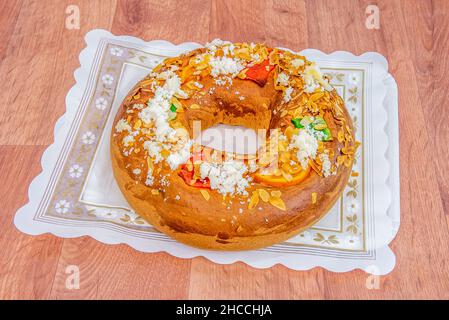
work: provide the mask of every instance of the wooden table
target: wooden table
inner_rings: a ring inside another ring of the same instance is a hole
[[[234,299],[257,298],[310,298],[314,299],[333,298],[449,298],[449,164],[448,160],[449,116],[449,58],[449,1],[404,0],[400,1],[264,1],[260,0],[130,1],[91,1],[87,0],[39,1],[8,0],[0,2],[0,154],[0,298],[62,299],[67,298],[185,298]],[[13,223],[14,212],[27,202],[27,189],[30,182],[40,171],[40,157],[47,146],[52,143],[54,123],[65,111],[65,94],[74,83],[73,72],[79,65],[78,55],[84,46],[83,34],[94,28],[104,28],[116,34],[132,35],[146,39],[165,39],[176,43],[191,41],[203,43],[217,37],[234,41],[257,41],[293,49],[316,48],[326,52],[344,50],[359,54],[368,51],[377,51],[386,56],[399,87],[399,105],[401,176],[401,227],[392,247],[398,260],[394,271],[380,279],[380,289],[366,289],[367,274],[361,271],[339,274],[316,268],[306,272],[293,271],[281,266],[259,271],[240,263],[225,266],[212,263],[203,258],[187,260],[175,258],[165,253],[151,254],[140,253],[124,245],[108,246],[86,237],[75,239],[61,239],[52,235],[28,236],[16,230]],[[66,290],[67,265],[79,265],[81,281],[79,290]],[[69,30],[65,26],[67,5],[76,4],[80,10],[80,29]],[[367,29],[365,8],[370,4],[377,4],[380,10],[380,29]]]

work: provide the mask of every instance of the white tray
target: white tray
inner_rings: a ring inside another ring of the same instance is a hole
[[[358,56],[345,52],[323,53],[317,50],[308,49],[300,52],[319,64],[323,71],[332,77],[332,83],[344,98],[357,128],[356,137],[362,144],[358,151],[354,170],[360,173],[358,177],[351,177],[341,199],[323,219],[308,230],[284,243],[260,250],[237,252],[221,252],[196,249],[179,243],[158,232],[131,210],[118,189],[113,177],[109,157],[109,134],[115,113],[129,89],[165,57],[174,56],[201,46],[191,42],[178,45],[159,40],[147,42],[130,36],[115,36],[104,30],[93,30],[86,35],[87,46],[80,54],[80,68],[75,71],[76,84],[68,93],[66,99],[66,113],[57,121],[54,131],[54,143],[47,148],[42,157],[41,163],[43,170],[32,182],[29,188],[29,202],[16,212],[15,223],[18,229],[32,235],[48,233],[67,238],[88,235],[106,244],[126,243],[137,250],[147,252],[165,251],[177,257],[188,258],[203,256],[217,263],[226,264],[241,261],[258,268],[265,268],[279,263],[296,270],[304,270],[319,266],[338,273],[359,268],[373,274],[386,274],[394,268],[396,258],[388,245],[397,233],[400,221],[399,190],[398,103],[396,82],[389,73],[386,59],[378,53],[368,53]]]

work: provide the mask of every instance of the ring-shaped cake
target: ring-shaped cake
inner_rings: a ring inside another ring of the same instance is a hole
[[[117,113],[111,135],[111,154],[113,171],[120,189],[133,209],[158,230],[184,243],[201,248],[224,250],[241,250],[265,247],[288,239],[315,223],[326,214],[340,196],[349,178],[356,148],[353,124],[341,98],[315,63],[296,53],[253,43],[232,43],[216,39],[204,47],[176,57],[166,59],[132,89]],[[219,124],[242,126],[256,130],[262,141],[256,154],[237,154],[202,146],[196,138],[201,131]]]

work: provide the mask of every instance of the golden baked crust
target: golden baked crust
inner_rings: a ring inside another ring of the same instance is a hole
[[[168,59],[146,78],[139,82],[124,101],[116,116],[111,136],[111,155],[113,171],[118,184],[125,197],[134,210],[157,229],[184,243],[202,248],[224,250],[243,250],[260,248],[284,241],[315,223],[325,215],[339,197],[346,184],[351,171],[355,144],[351,119],[336,91],[331,88],[325,90],[320,87],[309,93],[301,92],[291,100],[285,99],[287,89],[279,83],[279,74],[284,71],[282,58],[277,57],[279,63],[269,73],[265,83],[245,79],[245,69],[232,77],[232,84],[217,85],[217,78],[205,72],[199,76],[194,74],[193,79],[202,82],[186,96],[174,100],[183,105],[178,110],[174,127],[187,129],[191,138],[193,134],[193,120],[200,120],[203,130],[218,123],[244,126],[255,129],[280,129],[282,134],[297,134],[305,129],[293,129],[292,119],[299,114],[304,117],[323,117],[332,136],[332,141],[320,141],[316,159],[309,158],[308,162],[312,169],[301,182],[290,186],[251,181],[243,193],[228,194],[224,195],[217,190],[195,187],[187,184],[178,174],[183,167],[183,163],[174,169],[162,160],[155,164],[144,139],[154,139],[154,133],[150,123],[142,134],[142,110],[150,99],[155,96],[155,86],[151,87],[152,81],[160,85],[164,79],[156,81],[158,75],[169,69],[174,64],[180,67],[173,72],[181,78],[182,87],[193,82],[183,78],[183,70],[192,63],[192,58],[207,55],[210,49],[202,48],[177,58]],[[266,47],[267,59],[275,60],[273,51],[282,57],[292,55],[296,59],[303,59],[306,68],[310,63],[304,57],[259,45],[255,49],[261,51]],[[325,172],[320,154],[325,154],[332,166]],[[288,149],[279,151],[279,155],[290,153],[295,157],[290,136]],[[256,175],[264,168],[259,156],[257,172],[247,172],[247,177]],[[156,177],[149,182],[144,178],[148,170]],[[292,73],[289,80],[301,82],[301,72],[297,70],[299,81]],[[292,179],[282,166],[281,171],[287,182]],[[235,44],[236,49],[249,48],[249,44]],[[136,132],[132,138],[131,147],[125,141],[127,136],[131,136]],[[169,154],[162,153],[165,160]],[[297,158],[295,166],[299,166]]]

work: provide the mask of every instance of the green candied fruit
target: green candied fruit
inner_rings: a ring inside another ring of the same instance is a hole
[[[301,119],[303,118],[295,118],[291,120],[291,121],[295,127],[296,128],[304,128],[301,124]]]
[[[177,109],[175,105],[171,103],[170,110],[168,113],[168,120],[170,121],[176,119],[177,115],[176,110],[177,112]]]
[[[322,130],[323,136],[323,141],[332,141],[332,136],[329,128],[326,128]]]
[[[305,128],[319,140],[322,141],[332,141],[332,136],[330,130],[327,126],[326,121],[321,117],[315,117],[308,116],[301,118],[295,118],[291,120],[291,121],[295,127],[300,129]]]
[[[295,118],[291,120],[291,121],[296,128],[306,128],[304,127],[310,128],[310,126],[313,122],[314,121],[314,117],[308,116],[304,116],[306,117],[299,118]]]

